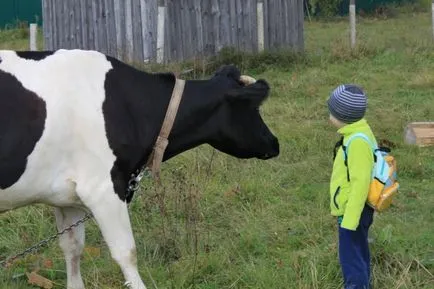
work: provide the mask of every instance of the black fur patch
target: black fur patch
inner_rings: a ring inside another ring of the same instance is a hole
[[[42,60],[49,56],[53,55],[55,53],[52,51],[17,51],[16,54],[21,58],[38,61]]]
[[[44,130],[46,115],[46,106],[45,101],[38,97],[35,93],[24,88],[21,83],[17,78],[10,74],[0,70],[0,188],[5,189],[17,182],[26,169],[27,161],[28,157],[34,149],[36,144],[42,136]]]

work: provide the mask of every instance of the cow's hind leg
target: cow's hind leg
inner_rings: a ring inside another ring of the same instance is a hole
[[[92,211],[93,215],[110,250],[112,257],[119,265],[126,280],[126,284],[132,289],[147,289],[138,273],[137,264],[136,248],[126,203],[121,201],[115,193],[111,182],[107,182],[97,186],[93,190],[88,188],[86,192],[79,187],[77,191],[80,197],[87,207]],[[90,190],[93,194],[88,194]]]
[[[67,273],[67,289],[84,289],[84,284],[81,276],[80,267],[80,258],[83,250],[85,238],[85,228],[84,224],[81,224],[59,237],[59,244],[64,253],[65,257]],[[55,214],[57,226],[59,232],[73,224],[85,216],[85,211],[75,208],[67,208],[55,208]]]

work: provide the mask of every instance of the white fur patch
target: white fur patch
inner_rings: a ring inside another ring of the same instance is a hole
[[[95,181],[110,180],[110,173],[115,157],[109,146],[106,135],[102,107],[105,96],[104,82],[107,72],[113,67],[103,54],[92,51],[70,50],[59,50],[54,54],[38,61],[21,58],[13,51],[0,51],[0,70],[10,73],[18,79],[25,88],[35,93],[46,102],[47,116],[43,133],[34,150],[28,158],[26,170],[19,180],[12,186],[4,190],[0,190],[0,212],[37,202],[60,206],[75,206],[81,203],[76,193],[76,186],[87,187],[88,182],[93,188]],[[90,196],[93,192],[84,192],[92,198],[97,196]]]

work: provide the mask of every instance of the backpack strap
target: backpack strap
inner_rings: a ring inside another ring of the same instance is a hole
[[[337,155],[337,152],[340,147],[343,146],[343,137],[341,137],[336,143],[333,150],[333,159],[334,161]]]
[[[374,144],[369,138],[369,137],[362,133],[355,133],[348,138],[346,142],[342,144],[344,156],[344,162],[347,169],[347,180],[349,183],[350,179],[348,163],[348,152],[350,143],[356,138],[361,138],[365,140],[371,147],[373,151],[374,158],[374,162],[376,161],[375,158],[376,160],[375,152],[378,148],[377,144]]]

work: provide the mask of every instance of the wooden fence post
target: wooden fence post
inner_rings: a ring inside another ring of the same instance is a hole
[[[265,46],[264,43],[264,37],[265,39],[264,32],[264,5],[263,0],[259,0],[257,4],[257,23],[258,43],[258,50],[259,52],[263,51]]]
[[[349,7],[350,21],[350,27],[351,33],[350,31],[351,37],[351,48],[354,48],[356,44],[356,5],[355,0],[351,0],[350,3]]]
[[[30,50],[33,51],[37,51],[37,24],[35,23],[31,23],[30,26]]]
[[[433,36],[434,39],[434,0],[432,0],[432,8],[431,6],[432,10],[431,8],[432,12],[431,10],[432,14],[432,22]]]
[[[165,0],[160,0],[159,2],[158,9],[158,13],[157,34],[157,63],[163,63],[164,59],[164,45],[165,35],[166,7],[164,1]]]

